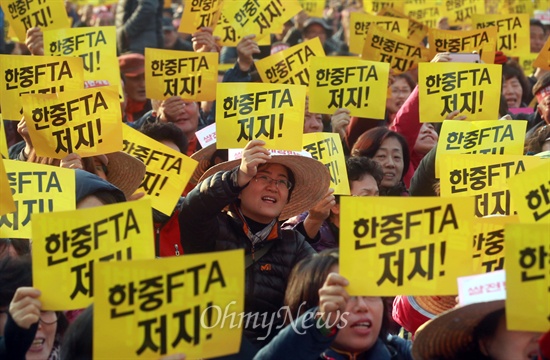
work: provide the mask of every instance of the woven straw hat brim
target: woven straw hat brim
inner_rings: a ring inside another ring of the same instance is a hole
[[[310,209],[326,195],[330,184],[330,175],[326,167],[321,163],[314,159],[297,155],[282,155],[273,157],[267,163],[281,164],[291,170],[294,175],[295,183],[293,186],[291,198],[282,211],[279,220],[284,220],[302,213]],[[221,163],[212,167],[205,172],[200,179],[199,182],[220,171],[228,171],[234,169],[240,164],[241,159]]]
[[[412,296],[413,300],[416,304],[429,313],[433,315],[433,317],[451,309],[456,306],[456,296]]]
[[[106,154],[108,159],[107,170],[107,180],[118,188],[123,192],[127,199],[138,189],[142,182],[146,171],[146,167],[144,163],[138,159],[126,153],[120,151],[115,153]]]
[[[196,186],[200,180],[202,175],[212,166],[211,161],[213,155],[217,149],[214,143],[210,145],[201,149],[191,155],[191,158],[197,161],[199,165],[195,169],[191,178],[188,182],[195,186]]]
[[[415,360],[426,360],[437,359],[452,360],[456,359],[458,354],[466,350],[475,348],[478,344],[473,344],[473,332],[476,327],[485,317],[491,313],[504,308],[505,304],[503,300],[478,303],[468,305],[450,310],[438,316],[421,326],[416,333],[412,349],[412,355]]]

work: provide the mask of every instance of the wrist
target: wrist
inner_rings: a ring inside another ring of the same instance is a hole
[[[323,313],[319,312],[315,315],[316,325],[317,328],[323,337],[330,337],[336,335],[337,331],[337,327],[335,326],[329,326],[327,322],[323,319]]]

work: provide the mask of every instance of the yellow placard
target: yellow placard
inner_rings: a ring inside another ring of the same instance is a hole
[[[406,15],[402,12],[400,12],[395,9],[386,6],[383,10],[378,13],[378,15],[383,16],[396,17],[401,18],[405,18],[409,20],[408,34],[407,38],[417,44],[423,41],[428,32],[429,27],[416,20],[411,17]]]
[[[466,197],[475,197],[475,214],[479,217],[498,214],[503,215],[512,215],[515,209],[510,200],[510,194],[507,179],[514,175],[536,167],[546,160],[537,157],[529,156],[502,155],[444,154],[440,158],[440,190],[441,196]]]
[[[458,31],[454,30],[448,30],[430,29],[428,34],[429,54],[429,58],[434,58],[436,54],[441,52],[464,53],[469,53],[476,51],[480,56],[482,61],[487,64],[494,64],[495,52],[497,37],[497,28],[493,26],[482,29]]]
[[[405,18],[392,17],[388,16],[377,16],[365,13],[353,12],[350,15],[350,29],[349,50],[351,53],[360,54],[362,51],[368,30],[371,24],[373,23],[388,31],[398,34],[406,39],[408,35],[409,20]]]
[[[155,259],[153,227],[151,212],[151,202],[147,199],[141,200],[71,211],[36,214],[32,216],[33,262],[33,285],[41,290],[42,309],[53,310],[69,310],[85,308],[94,301],[94,268],[99,261]]]
[[[107,81],[109,85],[117,86],[119,95],[123,96],[116,45],[116,28],[112,26],[100,27],[72,28],[53,30],[47,30],[43,32],[44,49],[45,55],[58,56],[78,56],[83,59],[84,73],[84,80],[88,82],[99,80]]]
[[[151,196],[152,207],[167,215],[171,215],[177,202],[182,194],[198,163],[198,162],[184,155],[128,126],[123,126],[123,151],[143,161],[146,166],[146,171],[145,176],[139,188],[136,192],[144,192]]]
[[[379,89],[388,89],[389,64],[352,58],[337,58],[327,57],[325,58],[315,58],[311,59],[310,72],[313,78],[309,85],[309,110],[314,113],[333,114],[338,108],[346,108],[350,110],[351,116],[365,117],[383,120],[385,116],[385,107],[379,106],[386,103],[387,92]]]
[[[23,113],[22,108],[23,103],[20,98],[20,94],[39,93],[46,94],[83,89],[84,85],[84,76],[83,61],[81,58],[69,57],[45,56],[4,55],[0,55],[0,105],[2,109],[3,119],[20,121]]]
[[[365,10],[370,13],[375,13],[381,15],[379,12],[387,8],[404,13],[405,9],[405,2],[401,0],[364,0],[363,5]]]
[[[491,14],[479,15],[477,14],[472,16],[474,29],[480,29],[492,26],[497,26],[498,32],[497,51],[501,51],[508,56],[512,55],[519,56],[522,54],[530,52],[530,28],[529,15],[525,14],[516,14],[512,15],[500,14]]]
[[[240,347],[242,329],[250,314],[244,314],[244,251],[234,250],[194,255],[185,255],[183,259],[177,257],[149,260],[103,263],[97,264],[94,286],[96,293],[94,304],[94,358],[129,359],[158,359],[168,354],[185,353],[188,358],[210,358],[237,353]],[[125,334],[126,341],[120,341],[120,334]]]
[[[534,10],[534,5],[533,1],[525,0],[508,0],[504,1],[499,1],[498,14],[526,14],[530,17],[532,17]],[[546,7],[549,8],[549,6]]]
[[[228,18],[224,15],[223,10],[219,17],[217,25],[214,30],[213,35],[219,38],[219,44],[224,46],[233,47],[237,46],[243,35],[238,34]],[[259,46],[271,45],[271,36],[265,36],[260,38],[255,38],[255,40]],[[280,31],[274,29],[274,33],[279,33]]]
[[[219,149],[244,148],[250,140],[259,139],[266,142],[265,147],[272,149],[302,151],[303,124],[305,111],[305,105],[306,87],[301,85],[266,84],[262,83],[219,83],[217,87],[216,106],[217,119],[216,123],[217,131],[217,142],[215,146]]]
[[[475,274],[480,274],[504,269],[505,257],[504,244],[504,229],[506,224],[512,224],[519,223],[519,218],[515,215],[509,216],[496,216],[479,218],[475,217],[473,221],[473,270]]]
[[[42,30],[49,29],[60,29],[69,27],[69,23],[65,6],[64,1],[26,1],[22,2],[17,0],[0,0],[0,5],[10,22],[11,27],[13,28],[18,38],[22,40],[26,39],[26,31],[31,28],[39,26]]]
[[[224,0],[199,1],[193,0],[185,0],[183,13],[178,30],[178,32],[192,34],[204,27],[208,27],[215,29],[219,19]]]
[[[324,12],[326,0],[298,0],[298,1],[302,8],[307,14],[310,17],[324,18]]]
[[[550,224],[550,167],[547,160],[544,164],[512,177],[508,181],[511,197],[522,223],[543,223]]]
[[[431,1],[408,1],[410,2],[405,2],[404,13],[422,23],[430,28],[436,28],[438,21],[441,17],[446,16],[444,5],[437,2]]]
[[[439,178],[440,158],[442,154],[489,154],[512,155],[523,155],[524,142],[527,124],[527,121],[512,120],[463,121],[445,120],[442,125],[436,151],[435,172],[436,178]]]
[[[0,197],[0,216],[16,211],[16,207],[10,187],[9,181],[7,175],[4,164],[4,160],[0,159],[0,193],[2,194]]]
[[[550,243],[547,238],[550,230],[548,224],[511,224],[506,226],[505,231],[506,263],[505,262],[507,295],[506,304],[506,321],[508,330],[546,332],[550,327]]]
[[[332,133],[308,133],[303,135],[303,149],[309,153],[312,157],[325,165],[329,171],[331,179],[330,188],[334,189],[334,195],[350,195],[350,190],[346,167],[346,163],[341,140],[338,134]]]
[[[74,210],[76,206],[75,174],[74,170],[51,166],[12,160],[3,160],[9,186],[15,202],[16,210],[9,214],[1,215],[0,220],[0,238],[31,238],[32,233],[31,222],[31,214],[46,213],[70,210]]]
[[[472,21],[472,15],[477,14],[485,14],[485,0],[460,0],[458,1],[447,1],[443,2],[445,6],[445,12],[448,19],[449,25],[454,26],[460,26],[471,25]]]
[[[4,127],[2,116],[0,113],[0,156],[3,158],[9,158],[8,148],[7,144],[6,133]]]
[[[166,50],[149,48],[145,48],[145,65],[146,93],[147,97],[153,99],[166,99],[173,96],[177,96],[183,99],[197,101],[215,100],[215,90],[218,79],[218,54],[211,52],[200,53],[174,50]]]
[[[392,296],[400,294],[417,295],[453,295],[458,293],[456,277],[472,275],[472,245],[464,239],[471,239],[472,233],[471,218],[473,218],[473,199],[460,199],[425,197],[406,198],[402,197],[341,197],[340,202],[340,273],[349,280],[350,284],[347,288],[349,295],[372,296]]]
[[[310,80],[310,73],[309,71],[311,59],[315,57],[321,57],[325,58],[325,53],[322,45],[318,37],[317,37],[294,46],[255,62],[256,68],[261,78],[264,83],[280,83],[308,85]]]
[[[116,85],[96,88],[83,89],[53,94],[34,94],[22,95],[24,115],[27,122],[27,126],[33,145],[38,156],[60,159],[71,153],[76,153],[84,157],[115,152],[122,149],[122,126],[120,104]]]
[[[420,122],[442,122],[449,113],[458,110],[460,115],[465,115],[469,121],[477,120],[498,119],[502,77],[502,66],[493,64],[459,63],[440,62],[438,63],[420,64],[418,71]]]
[[[423,62],[427,61],[428,51],[425,47],[415,42],[386,30],[372,24],[369,28],[362,53],[362,59],[367,60],[385,62],[390,63],[395,75],[417,67],[419,62]]]
[[[545,70],[550,70],[550,35],[533,63],[533,67],[537,67],[541,68]]]
[[[520,56],[519,57],[518,62],[521,67],[523,70],[525,76],[528,77],[534,74],[536,68],[534,65],[534,63],[539,54],[535,53],[530,53],[528,54],[524,54]]]
[[[273,33],[278,33],[285,22],[302,10],[298,0],[232,0],[224,2],[222,12],[225,18],[234,29],[236,41],[247,35],[255,34],[257,40],[267,36]]]

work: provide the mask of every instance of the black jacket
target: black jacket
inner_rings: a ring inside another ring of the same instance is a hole
[[[236,249],[244,249],[246,254],[251,254],[253,249],[251,242],[244,232],[241,219],[230,212],[221,212],[226,206],[237,201],[242,188],[236,187],[237,167],[231,171],[217,173],[197,185],[186,197],[180,215],[180,228],[184,253],[188,254]],[[277,318],[278,312],[283,305],[284,295],[289,274],[296,263],[315,252],[302,235],[293,230],[282,230],[277,224],[279,232],[276,239],[264,241],[254,247],[255,253],[269,241],[275,241],[268,252],[246,269],[245,300],[245,313],[252,313],[246,316],[257,316],[256,325],[261,324],[265,315],[265,323],[269,324],[272,314],[274,319],[272,328],[258,326],[253,330],[254,318],[250,317],[248,324],[244,321],[244,334],[251,342],[261,346],[267,343],[271,337],[275,335],[276,326],[283,323],[284,317]],[[284,316],[284,312],[280,312],[280,316]],[[268,338],[261,339],[268,334]]]

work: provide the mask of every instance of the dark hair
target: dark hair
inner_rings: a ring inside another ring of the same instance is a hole
[[[10,247],[14,247],[13,248],[18,256],[30,255],[30,243],[28,239],[18,239],[4,238],[0,238],[0,257],[9,256]]]
[[[499,309],[485,316],[473,330],[472,336],[473,340],[471,343],[471,347],[464,352],[469,356],[465,357],[460,357],[476,360],[490,360],[491,356],[484,355],[480,345],[494,337],[498,328],[499,323],[505,315],[505,309]]]
[[[401,145],[403,156],[403,163],[404,165],[401,180],[403,179],[408,170],[410,163],[410,156],[407,142],[401,134],[390,130],[384,127],[375,127],[363,133],[356,141],[351,151],[352,156],[365,156],[372,159],[383,143],[387,139],[393,137],[397,139]]]
[[[72,322],[65,333],[60,353],[60,360],[92,360],[93,342],[93,305],[90,305]]]
[[[407,83],[409,86],[411,90],[411,92],[413,91],[417,84],[414,81],[412,77],[412,76],[407,73],[402,73],[394,76],[394,81],[398,79],[404,79]]]
[[[32,263],[30,255],[25,255],[18,257],[10,257],[8,256],[0,259],[0,307],[8,307],[18,287],[25,287],[32,286]]]
[[[537,154],[542,152],[542,147],[546,141],[546,139],[550,138],[550,126],[544,125],[535,131],[525,140],[525,144],[524,153],[529,155],[530,154]]]
[[[528,80],[524,74],[523,70],[519,64],[513,59],[509,59],[507,62],[502,65],[502,74],[504,81],[516,78],[519,82],[522,88],[522,103],[527,104],[532,100],[531,88],[530,84]]]
[[[323,285],[333,266],[338,265],[339,261],[339,249],[328,249],[303,259],[295,265],[291,272],[286,290],[284,303],[288,306],[293,319],[286,317],[285,321],[296,319],[307,310],[319,305],[319,290]],[[390,302],[386,299],[382,297],[383,307],[383,314],[381,330],[377,336],[386,343],[391,312],[389,306]]]
[[[535,26],[540,27],[543,31],[544,34],[546,34],[546,29],[543,23],[538,19],[530,19],[530,26]]]
[[[352,181],[359,181],[363,179],[366,175],[370,175],[374,178],[379,186],[383,178],[383,171],[380,165],[375,161],[369,158],[362,156],[356,156],[354,157],[348,157],[346,160],[346,164],[348,180],[350,183],[350,187]]]
[[[181,153],[186,153],[188,146],[188,142],[186,137],[182,130],[172,123],[160,123],[148,123],[144,124],[140,130],[142,133],[155,140],[160,142],[164,140],[172,141],[179,149]]]

